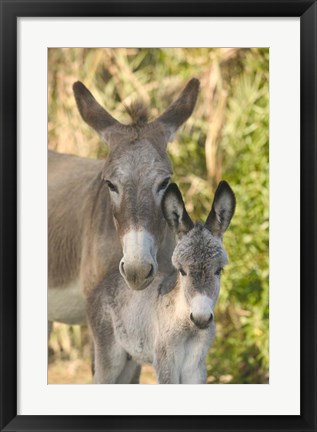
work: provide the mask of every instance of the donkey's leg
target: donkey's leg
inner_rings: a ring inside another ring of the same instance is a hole
[[[117,383],[124,384],[139,384],[139,379],[141,371],[141,366],[135,362],[135,361],[130,358],[130,360],[127,356],[127,360],[125,366],[120,375],[117,381]]]
[[[53,327],[53,323],[52,321],[48,321],[48,343],[49,341],[51,332]]]
[[[127,360],[127,355],[125,351],[115,342],[108,341],[106,348],[103,344],[99,345],[95,340],[95,371],[93,379],[93,384],[106,384],[104,383],[112,384],[117,383],[118,379],[122,372],[125,367]]]
[[[93,377],[95,373],[95,356],[94,343],[92,338],[90,338],[90,347],[91,363],[91,371]]]
[[[135,370],[135,372],[131,381],[131,384],[138,384],[140,383],[141,367],[139,364]]]
[[[120,345],[116,339],[113,329],[111,320],[105,320],[98,321],[98,327],[93,331],[94,353],[94,372],[93,383],[97,384],[110,383],[115,384],[125,366],[127,359],[127,355],[124,349]]]

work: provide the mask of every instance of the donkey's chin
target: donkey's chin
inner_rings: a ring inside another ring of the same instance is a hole
[[[142,283],[135,283],[127,281],[124,277],[126,283],[130,289],[137,291],[141,291],[145,289],[153,282],[154,278],[154,277],[151,278],[146,280]]]

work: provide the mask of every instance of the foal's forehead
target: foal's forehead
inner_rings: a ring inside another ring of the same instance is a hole
[[[112,177],[119,177],[122,182],[131,178],[153,177],[163,175],[171,175],[172,171],[171,164],[166,152],[163,152],[158,149],[149,140],[144,140],[139,142],[123,144],[111,151],[105,164],[104,171],[105,174]]]
[[[196,223],[194,227],[190,230],[188,234],[183,237],[177,246],[177,255],[179,260],[185,262],[189,265],[195,265],[199,263],[212,263],[216,258],[223,259],[225,252],[221,240],[211,234],[211,232],[200,223]]]

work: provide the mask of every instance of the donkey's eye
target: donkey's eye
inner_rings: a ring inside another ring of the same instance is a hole
[[[106,183],[110,191],[118,193],[118,188],[112,183],[108,180],[106,180]]]
[[[159,186],[157,190],[157,192],[159,192],[165,189],[166,189],[167,185],[168,186],[170,179],[171,178],[166,178]]]
[[[180,267],[179,272],[180,272],[182,276],[186,276],[187,275],[185,271],[181,268]]]
[[[218,268],[216,272],[214,274],[218,276],[223,272],[223,268]]]

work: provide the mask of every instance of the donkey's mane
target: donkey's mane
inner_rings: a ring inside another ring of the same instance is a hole
[[[129,105],[125,105],[125,109],[129,116],[130,116],[131,120],[130,126],[141,126],[147,123],[149,119],[149,107],[141,100],[136,100]]]

